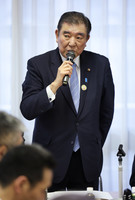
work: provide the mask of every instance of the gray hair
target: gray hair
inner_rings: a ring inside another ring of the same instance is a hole
[[[23,133],[26,129],[26,128],[22,122],[17,118],[12,115],[2,111],[0,111],[0,145],[5,145],[9,148],[14,147],[18,139],[19,135],[19,134]]]

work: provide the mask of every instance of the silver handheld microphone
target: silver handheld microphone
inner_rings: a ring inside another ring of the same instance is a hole
[[[75,54],[74,51],[70,50],[71,51],[68,51],[67,55],[66,53],[67,59],[68,61],[69,59],[72,63],[74,58],[75,58]],[[65,75],[63,79],[63,86],[66,86],[67,85],[69,80],[69,76],[67,75]]]

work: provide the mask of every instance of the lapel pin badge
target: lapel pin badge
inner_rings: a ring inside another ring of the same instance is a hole
[[[90,72],[92,70],[89,68],[87,68],[87,71]]]
[[[87,90],[87,86],[83,84],[81,87],[82,90],[85,91]]]
[[[89,82],[88,81],[87,77],[86,79],[85,77],[85,83]]]

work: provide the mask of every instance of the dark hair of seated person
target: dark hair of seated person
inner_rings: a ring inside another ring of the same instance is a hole
[[[35,186],[36,184],[42,180],[43,172],[44,169],[53,169],[55,165],[55,162],[53,157],[52,154],[39,145],[35,144],[31,145],[24,145],[18,146],[12,149],[5,155],[0,163],[0,184],[2,187],[6,187],[12,183],[16,178],[22,175],[27,177],[31,185],[31,186]]]

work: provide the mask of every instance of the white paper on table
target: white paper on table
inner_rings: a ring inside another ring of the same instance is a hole
[[[88,193],[87,191],[59,191],[55,192],[52,192],[47,194],[48,200],[59,200],[60,197],[60,200],[69,200],[67,199],[71,200],[82,199],[82,200],[85,199],[87,199]],[[111,195],[107,192],[95,191],[91,192],[93,193],[96,199],[106,199],[108,200],[113,199]]]
[[[113,199],[113,197],[109,194],[111,193],[100,191],[93,191],[93,193],[96,198],[103,199]]]

